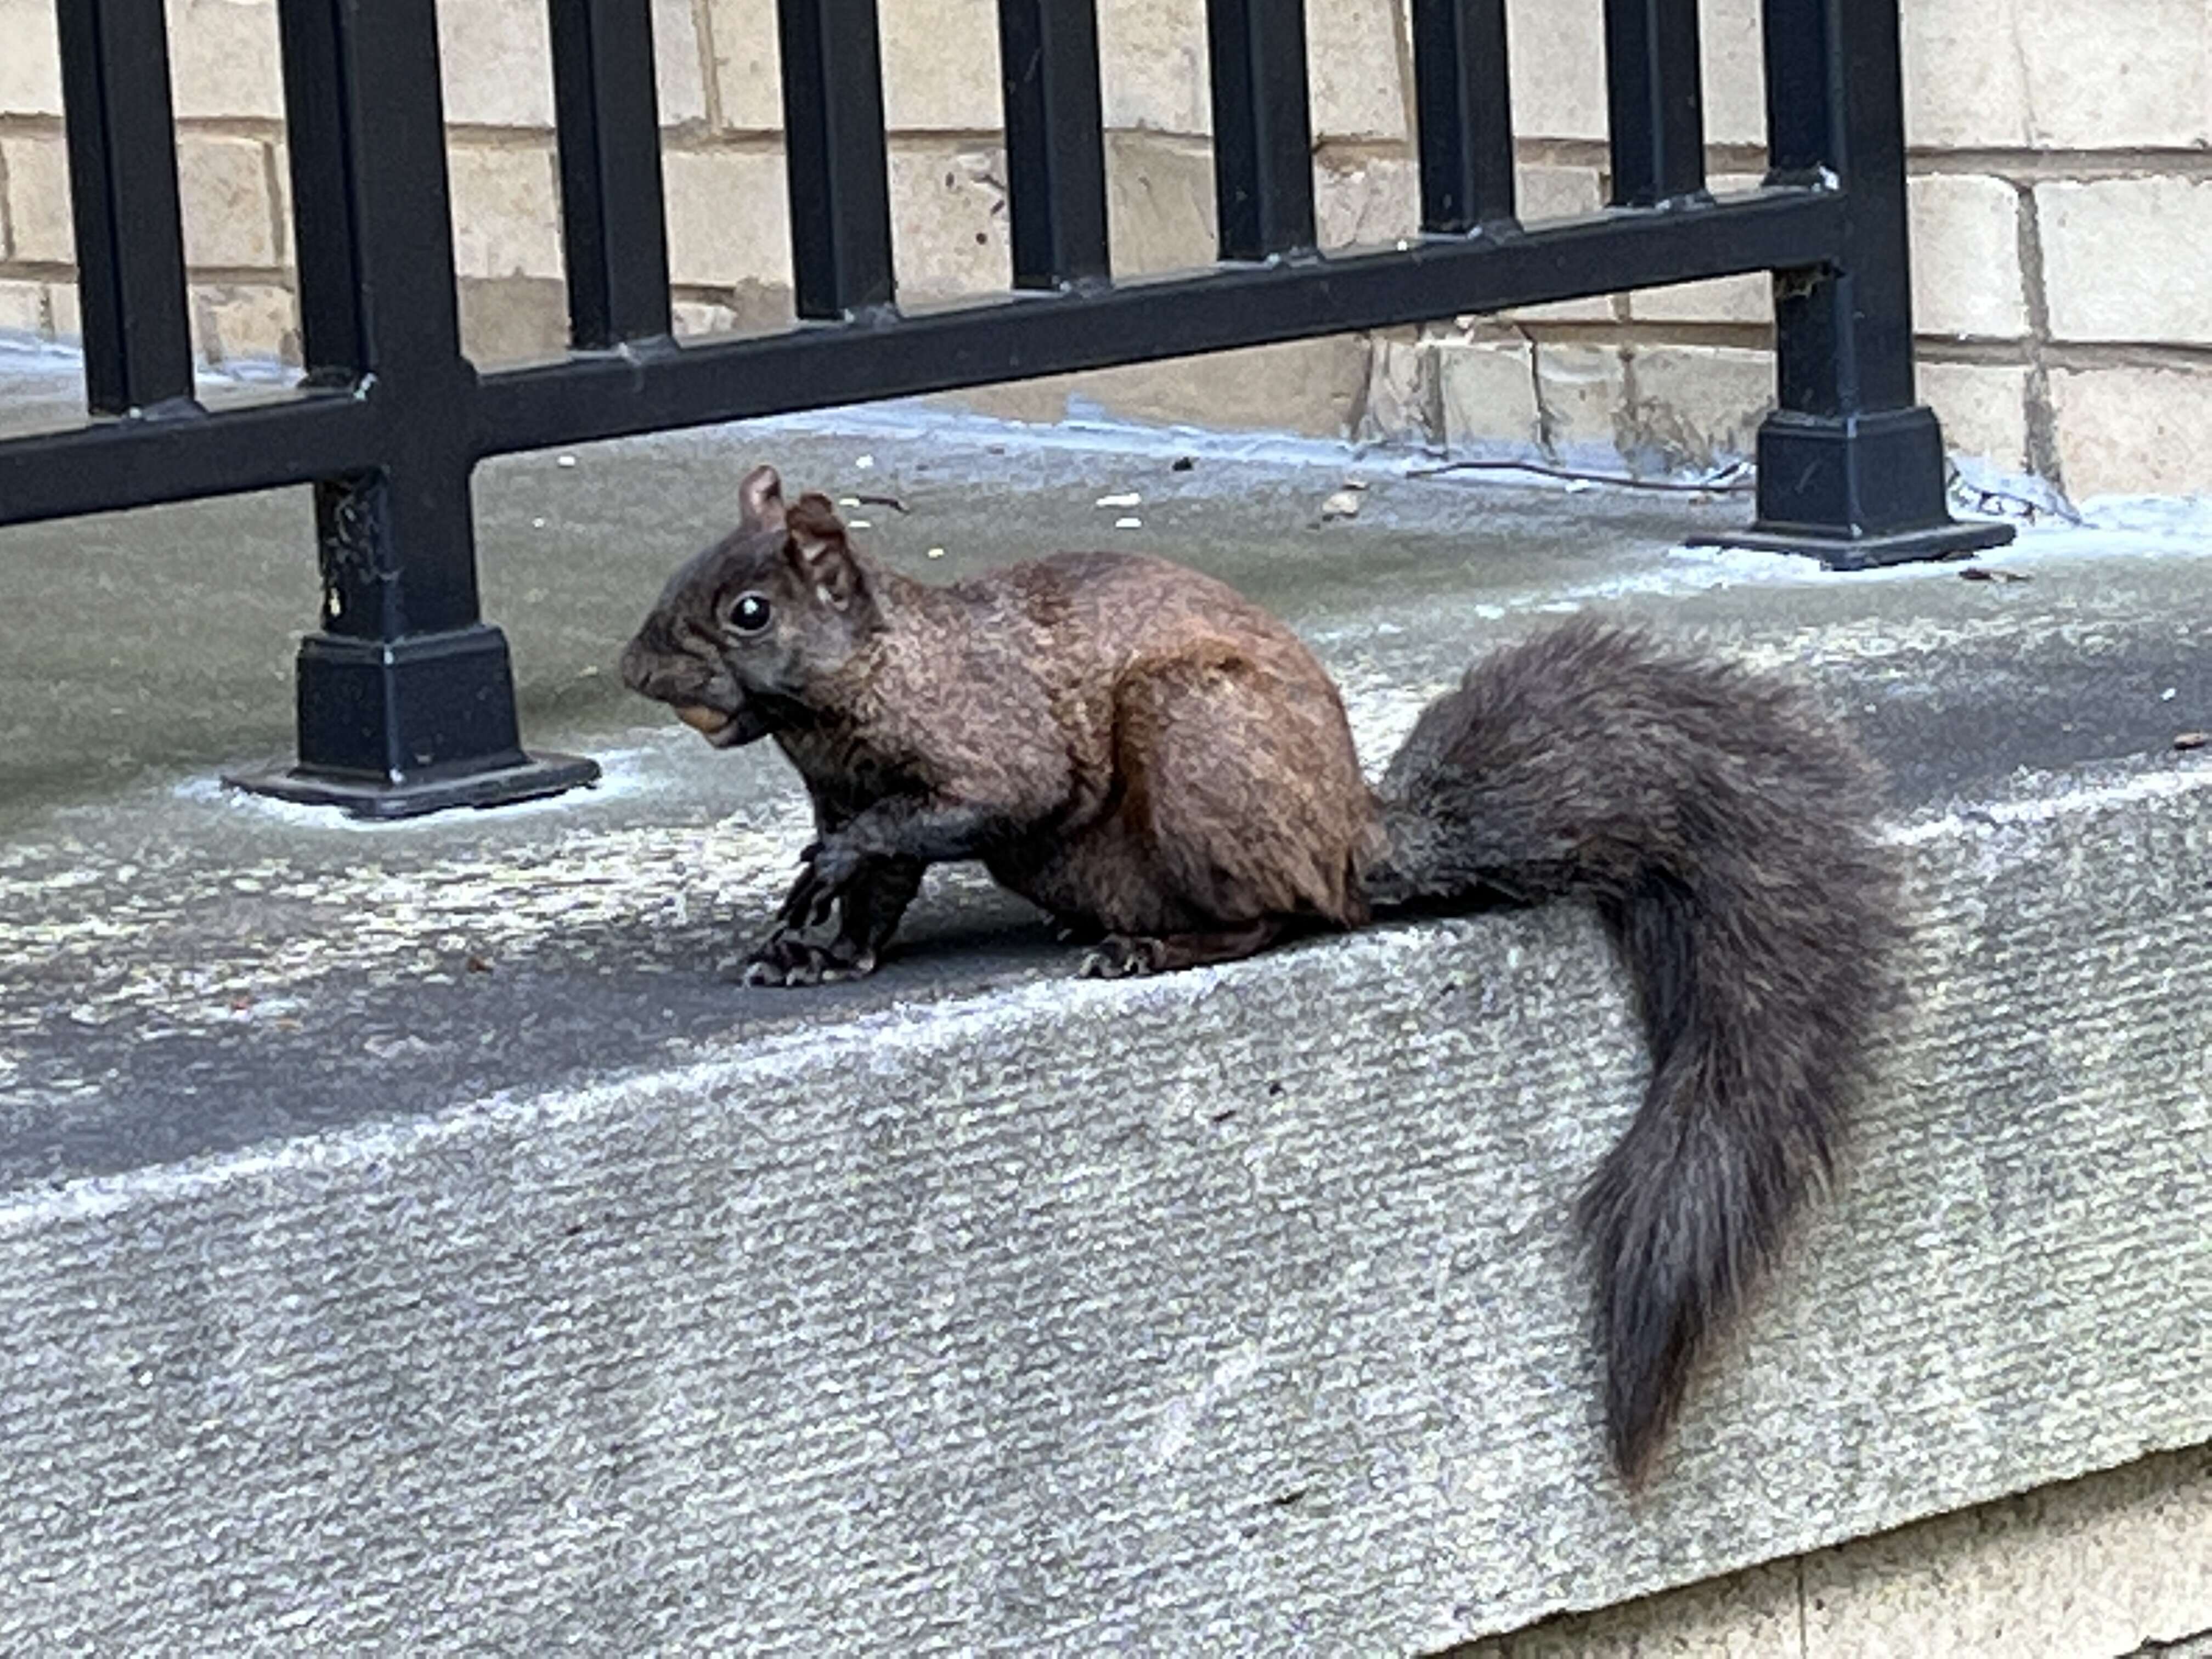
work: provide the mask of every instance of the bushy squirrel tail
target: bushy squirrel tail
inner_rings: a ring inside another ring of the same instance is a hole
[[[1642,634],[1581,618],[1486,658],[1421,716],[1381,787],[1389,850],[1366,878],[1370,897],[1382,906],[1580,896],[1592,901],[1632,978],[1653,1066],[1643,1106],[1584,1191],[1578,1218],[1595,1272],[1610,1450],[1625,1475],[1639,1480],[1674,1415],[1698,1351],[1775,1251],[1793,1214],[1829,1176],[1876,1017],[1887,999],[1888,953],[1899,931],[1893,873],[1872,840],[1877,775],[1846,733],[1798,689],[1758,673],[1661,649]]]

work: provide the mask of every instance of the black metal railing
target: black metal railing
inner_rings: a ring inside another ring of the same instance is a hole
[[[0,525],[285,485],[314,486],[325,614],[299,653],[299,764],[259,787],[382,816],[544,794],[592,775],[590,763],[523,753],[505,640],[478,613],[470,472],[486,455],[1384,325],[1747,271],[1775,272],[1779,405],[1759,432],[1758,520],[1736,539],[1863,567],[2004,540],[2004,527],[1950,520],[1939,428],[1914,396],[1897,14],[1893,0],[1764,0],[1770,171],[1759,188],[1717,197],[1705,189],[1696,0],[1606,0],[1613,204],[1584,218],[1524,225],[1516,216],[1504,0],[1413,0],[1422,234],[1394,250],[1316,252],[1304,0],[1206,0],[1221,264],[1181,277],[1119,288],[1110,281],[1097,26],[1091,0],[999,0],[1014,293],[962,308],[903,317],[896,309],[876,0],[778,0],[797,326],[765,337],[673,342],[647,0],[549,0],[572,351],[556,363],[480,374],[460,351],[434,0],[278,0],[305,374],[296,392],[212,412],[194,399],[162,0],[58,0],[90,424],[0,441]]]

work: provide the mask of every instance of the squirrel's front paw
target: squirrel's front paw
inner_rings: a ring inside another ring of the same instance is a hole
[[[842,837],[834,835],[805,848],[801,854],[802,867],[778,915],[779,926],[787,929],[814,927],[827,921],[836,898],[861,875],[869,860]]]
[[[873,952],[848,948],[841,939],[824,947],[787,934],[778,934],[745,958],[736,976],[747,986],[803,987],[862,977],[872,972],[878,964]]]
[[[1162,971],[1164,964],[1164,947],[1159,939],[1115,934],[1107,936],[1097,948],[1085,954],[1078,970],[1081,977],[1116,978],[1147,975]]]

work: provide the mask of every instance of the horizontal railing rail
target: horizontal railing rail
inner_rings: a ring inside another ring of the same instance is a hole
[[[479,614],[468,480],[478,459],[514,451],[1349,331],[1744,272],[1775,271],[1778,406],[1760,430],[1758,520],[1734,540],[1812,553],[1839,567],[1915,559],[2003,539],[2005,528],[1949,518],[1940,430],[1914,395],[1896,10],[1883,0],[1765,0],[1770,170],[1760,187],[1717,196],[1705,187],[1696,0],[1607,0],[1612,203],[1592,216],[1524,224],[1516,212],[1503,0],[1415,0],[1413,15],[1422,229],[1393,248],[1317,250],[1304,0],[1207,0],[1219,263],[1205,271],[1116,283],[1110,269],[1097,20],[1091,0],[999,0],[1012,257],[1007,295],[909,315],[898,307],[875,0],[778,0],[796,325],[763,336],[674,340],[647,0],[549,0],[571,350],[561,362],[479,374],[459,343],[434,0],[278,0],[304,370],[301,390],[213,412],[195,400],[161,0],[61,0],[59,16],[89,423],[0,441],[0,526],[300,483],[314,486],[325,617],[299,653],[299,763],[251,787],[383,817],[544,794],[592,776],[590,762],[523,752],[505,638]]]

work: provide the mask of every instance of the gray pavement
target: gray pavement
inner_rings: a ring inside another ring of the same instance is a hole
[[[1016,429],[903,408],[524,457],[485,468],[478,489],[487,611],[514,643],[529,742],[603,758],[602,787],[520,809],[371,829],[225,793],[216,773],[288,748],[292,642],[316,603],[305,507],[295,495],[0,532],[0,1310],[21,1355],[0,1567],[35,1589],[0,1614],[10,1651],[112,1650],[190,1618],[213,1644],[291,1627],[393,1651],[578,1640],[605,1651],[1414,1651],[1808,1547],[2212,1434],[2212,751],[2177,752],[2176,734],[2212,726],[2212,540],[2186,521],[2030,533],[1970,581],[1954,566],[1839,578],[1779,557],[1685,550],[1684,537],[1741,519],[1743,501],[1441,476],[1325,446]],[[1923,905],[1915,992],[1846,1188],[1710,1379],[1660,1497],[1625,1507],[1595,1461],[1567,1201],[1634,1096],[1636,1044],[1593,927],[1572,911],[1398,927],[1145,986],[1079,985],[1031,915],[963,870],[934,878],[899,955],[872,981],[805,993],[742,990],[714,970],[763,921],[805,836],[797,784],[770,753],[716,754],[617,688],[611,659],[667,569],[726,519],[737,476],[757,458],[842,498],[884,558],[946,576],[1050,547],[1140,544],[1223,574],[1294,622],[1340,676],[1370,764],[1470,655],[1567,607],[1595,606],[1803,673],[1855,719],[1892,774],[1892,834]],[[0,356],[6,421],[36,421],[66,400],[50,368]],[[1350,474],[1368,484],[1356,520],[1321,524],[1319,505]]]

